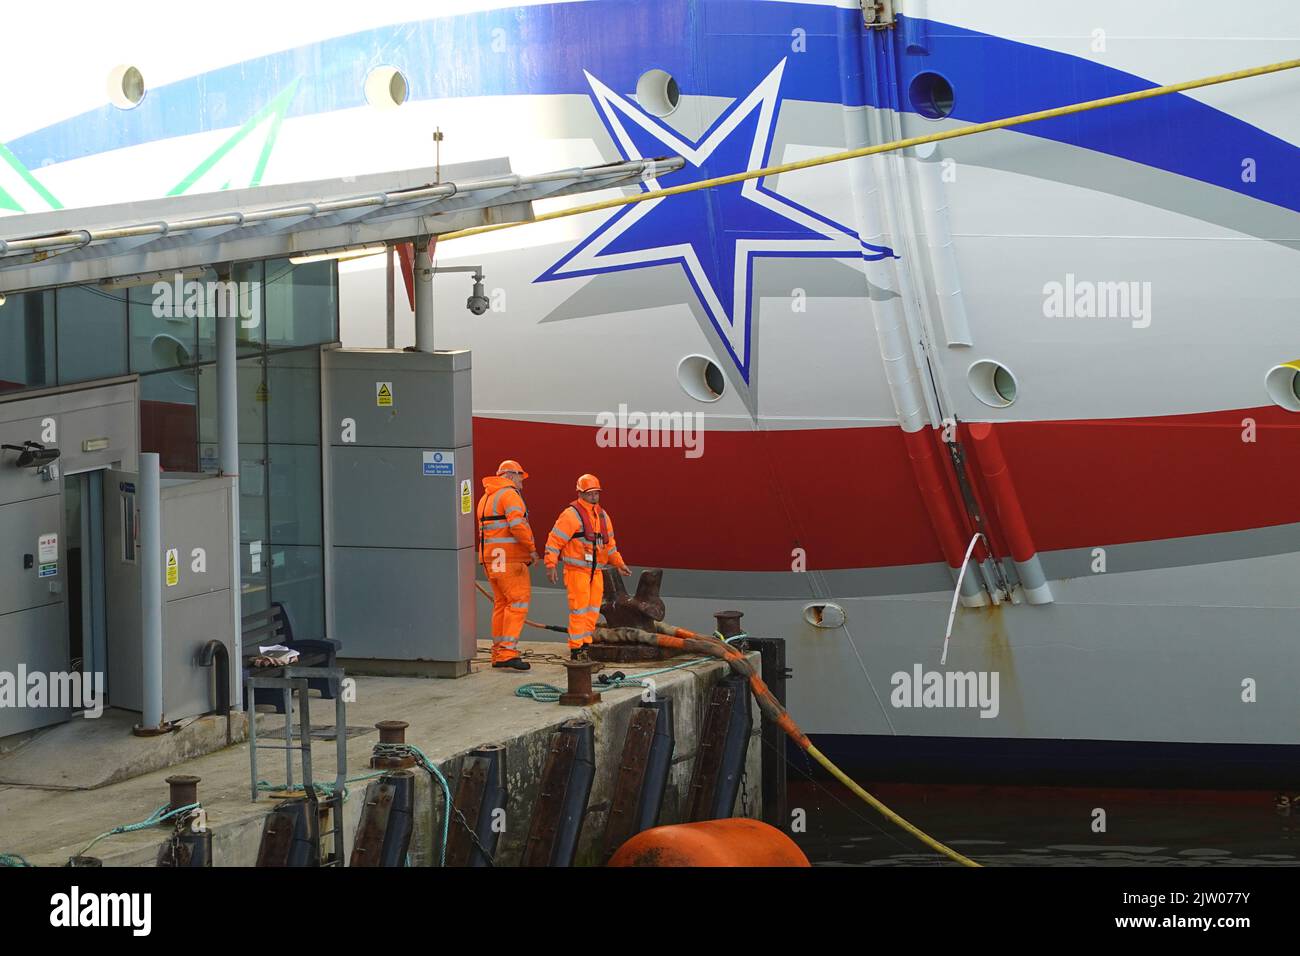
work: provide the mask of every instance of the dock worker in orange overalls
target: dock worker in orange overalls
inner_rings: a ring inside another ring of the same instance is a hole
[[[617,550],[611,518],[600,506],[601,486],[595,475],[584,474],[577,481],[578,498],[562,511],[549,535],[545,551],[548,580],[556,584],[558,577],[558,565],[562,563],[568,598],[568,642],[571,658],[577,660],[585,646],[592,643],[603,596],[603,570],[610,565],[625,577],[632,573]]]
[[[528,567],[539,558],[521,492],[528,474],[516,460],[504,460],[499,466],[495,477],[485,477],[482,481],[484,491],[476,510],[480,556],[494,595],[491,660],[493,667],[529,670],[531,665],[521,659],[518,644],[528,611],[531,595],[531,583]]]

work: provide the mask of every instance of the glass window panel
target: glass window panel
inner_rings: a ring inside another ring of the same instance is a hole
[[[58,377],[61,384],[121,375],[127,372],[126,295],[125,290],[106,290],[96,286],[76,286],[57,290]]]
[[[55,385],[55,357],[54,292],[46,291],[9,295],[0,309],[0,392],[24,388]]]
[[[161,370],[190,366],[196,362],[196,332],[197,318],[185,318],[184,309],[175,307],[172,295],[159,296],[151,285],[131,287],[128,291],[128,305],[130,336],[130,370],[143,374]]]
[[[283,604],[290,620],[295,636],[303,638],[325,638],[324,609],[324,586],[322,564],[322,549],[318,547],[297,547],[276,545],[270,550],[271,586],[271,599]]]
[[[322,532],[321,467],[319,446],[279,444],[269,446],[269,489],[271,536],[272,542],[290,545],[320,545]]]
[[[287,259],[267,260],[265,281],[266,323],[266,340],[269,348],[327,343],[336,340],[337,298],[337,261],[329,260],[294,266]]]
[[[259,444],[251,445],[240,443],[240,471],[239,475],[241,540],[247,542],[266,541],[268,516],[267,487],[268,480],[264,446]]]
[[[158,452],[164,471],[193,472],[199,470],[198,449],[198,378],[196,369],[182,369],[140,377],[141,451]]]
[[[231,281],[235,283],[234,291],[239,301],[240,320],[236,331],[237,353],[242,356],[261,350],[265,343],[265,316],[264,271],[263,262],[238,263],[232,271]],[[213,309],[205,308],[198,320],[199,360],[204,362],[216,360],[216,319]],[[203,276],[204,280],[216,280],[210,273]]]
[[[318,350],[307,349],[267,355],[267,432],[269,441],[281,443],[320,445],[320,359]]]
[[[238,431],[240,443],[260,443],[266,441],[265,416],[270,393],[264,386],[263,358],[255,356],[237,362],[237,376]],[[199,439],[202,445],[216,447],[219,440],[217,393],[217,373],[215,365],[205,365],[199,371],[200,421]],[[204,450],[201,455],[208,457]]]

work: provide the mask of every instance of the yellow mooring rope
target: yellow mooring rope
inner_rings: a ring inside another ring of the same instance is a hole
[[[809,742],[803,749],[842,784],[887,819],[906,831],[925,844],[941,854],[966,867],[980,868],[984,866],[932,837],[895,812],[863,788],[841,770],[814,746]]]
[[[1093,110],[1284,71],[1300,67],[1300,58],[1257,67],[1068,105],[871,146],[863,147],[662,189],[577,206],[536,216],[530,220],[484,225],[443,233],[438,236],[439,242],[578,215],[700,190],[918,146]]]

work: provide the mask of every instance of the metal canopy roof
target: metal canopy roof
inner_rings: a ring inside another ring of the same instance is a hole
[[[285,184],[3,218],[0,227],[0,291],[5,293],[183,270],[219,263],[286,257],[364,245],[398,241],[492,223],[532,219],[531,201],[629,185],[682,168],[683,159],[672,157],[562,170],[527,176],[511,174],[509,159],[493,159],[443,167],[440,183],[432,167],[329,180]]]

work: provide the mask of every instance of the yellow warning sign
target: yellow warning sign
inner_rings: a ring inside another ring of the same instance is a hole
[[[470,479],[463,479],[460,488],[461,511],[462,515],[467,515],[471,513],[472,507],[472,487]]]
[[[179,579],[178,549],[168,549],[166,555],[166,584],[168,587],[177,586]]]
[[[264,403],[268,402],[269,397],[269,393],[265,383],[260,383],[257,388],[255,398],[257,402]]]
[[[376,403],[378,407],[390,407],[394,405],[393,397],[392,382],[376,382]]]

